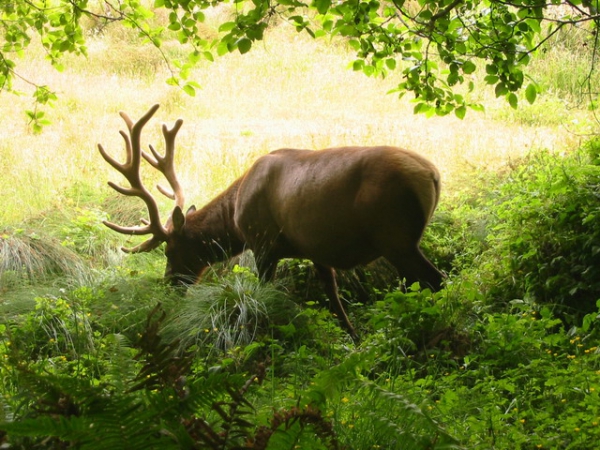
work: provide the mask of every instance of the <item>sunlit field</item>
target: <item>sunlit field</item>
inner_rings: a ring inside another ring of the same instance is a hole
[[[16,225],[47,210],[66,208],[97,196],[98,202],[110,192],[105,181],[119,177],[100,157],[95,146],[101,142],[112,155],[123,155],[123,141],[117,132],[125,126],[117,112],[123,110],[136,120],[155,102],[162,107],[147,126],[143,139],[161,149],[160,123],[185,119],[177,141],[178,172],[189,201],[201,206],[238,176],[259,156],[277,148],[292,147],[313,149],[349,145],[394,145],[414,150],[433,160],[443,173],[446,195],[466,183],[472,170],[499,168],[535,148],[563,152],[577,146],[593,126],[593,118],[583,105],[574,105],[564,92],[553,88],[530,107],[523,98],[517,112],[482,87],[471,96],[485,105],[486,113],[470,111],[466,118],[413,116],[411,98],[386,93],[399,82],[400,73],[392,73],[387,79],[369,78],[348,68],[354,57],[341,40],[314,40],[282,23],[247,55],[231,54],[203,64],[192,76],[202,87],[193,98],[164,82],[170,75],[160,54],[131,33],[109,28],[89,41],[89,58],[65,57],[65,72],[59,73],[45,61],[42,51],[34,47],[20,63],[20,75],[26,80],[50,86],[59,96],[53,107],[44,109],[51,123],[39,134],[33,134],[23,111],[34,107],[28,94],[32,87],[20,79],[17,85],[24,95],[2,94],[0,105],[0,181],[2,188],[1,225]],[[165,51],[175,53],[179,49],[172,43]],[[146,179],[155,181],[156,177],[148,171]],[[541,67],[541,74],[556,68]]]

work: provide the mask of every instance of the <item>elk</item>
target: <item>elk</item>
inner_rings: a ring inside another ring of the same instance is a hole
[[[408,282],[419,281],[434,290],[440,290],[444,276],[422,253],[419,247],[421,236],[437,205],[440,194],[440,175],[433,164],[416,153],[390,146],[332,148],[318,151],[291,149],[279,149],[261,157],[223,192],[198,211],[193,205],[183,214],[184,196],[174,168],[175,138],[183,122],[180,118],[170,130],[164,123],[162,129],[165,142],[165,155],[161,155],[150,145],[151,155],[141,149],[140,139],[143,128],[160,106],[155,105],[135,123],[123,112],[119,112],[130,132],[119,131],[125,142],[127,158],[123,165],[114,159],[98,144],[101,156],[129,182],[130,187],[123,187],[109,181],[110,186],[122,195],[139,197],[145,202],[150,217],[141,226],[125,227],[106,221],[105,226],[125,235],[152,235],[149,239],[133,248],[122,248],[126,253],[148,252],[165,242],[166,266],[165,276],[174,286],[196,283],[202,272],[212,263],[225,260],[248,249],[253,251],[261,280],[272,280],[279,260],[283,258],[304,258],[312,261],[329,301],[330,309],[353,338],[358,338],[339,298],[334,269],[349,269],[384,256]],[[141,182],[140,165],[142,157],[163,174],[172,190],[158,186],[159,191],[175,201],[175,206],[167,222],[162,225],[156,200]]]

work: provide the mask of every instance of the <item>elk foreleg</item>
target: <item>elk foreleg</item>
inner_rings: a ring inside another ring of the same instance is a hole
[[[260,256],[256,256],[256,261],[257,269],[260,280],[264,282],[271,281],[274,279],[278,260],[262,255]]]
[[[338,289],[335,276],[335,272],[333,268],[314,263],[314,265],[325,292],[329,300],[330,311],[335,315],[336,315],[342,326],[350,335],[355,342],[358,342],[358,337],[346,313],[339,296]]]

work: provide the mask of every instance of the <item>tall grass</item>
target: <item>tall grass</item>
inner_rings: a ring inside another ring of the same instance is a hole
[[[31,134],[23,111],[32,107],[30,96],[10,97],[4,94],[0,109],[3,119],[0,131],[0,182],[3,206],[0,210],[0,225],[17,224],[46,210],[70,207],[83,201],[100,203],[110,192],[105,183],[109,179],[119,181],[118,175],[101,160],[95,147],[100,141],[111,154],[123,157],[123,143],[117,131],[125,127],[117,113],[123,109],[136,119],[154,102],[163,105],[145,131],[144,142],[161,147],[160,122],[171,123],[181,116],[186,121],[178,137],[177,161],[179,174],[190,202],[201,206],[243,172],[257,156],[280,147],[322,148],[327,146],[387,144],[410,148],[430,158],[441,168],[449,191],[455,180],[464,181],[465,170],[496,167],[535,148],[562,150],[575,146],[580,140],[567,125],[577,122],[589,128],[590,114],[582,109],[563,107],[560,96],[542,95],[539,101],[544,107],[533,113],[528,106],[516,113],[493,99],[487,91],[476,92],[490,108],[487,114],[470,113],[464,121],[451,117],[429,119],[413,115],[411,102],[385,93],[396,85],[395,74],[386,79],[370,79],[347,68],[353,57],[343,43],[323,40],[315,41],[282,24],[268,33],[264,43],[258,44],[249,55],[229,54],[213,63],[204,62],[193,75],[203,87],[195,97],[188,97],[177,88],[164,84],[168,72],[160,54],[137,39],[133,34],[109,27],[90,39],[88,59],[67,58],[66,72],[58,73],[45,61],[41,50],[32,48],[20,65],[23,77],[41,84],[47,84],[57,91],[59,99],[47,113],[52,122],[40,135]],[[86,191],[98,194],[84,198],[73,196],[73,185],[84,186]],[[173,43],[166,43],[165,51],[175,53],[181,51]],[[157,178],[149,169],[145,175],[151,183]],[[18,88],[27,93],[32,88],[23,82]],[[539,115],[535,120],[518,118],[528,114]],[[171,206],[165,198],[163,206],[166,212]],[[216,32],[208,24],[207,33]]]

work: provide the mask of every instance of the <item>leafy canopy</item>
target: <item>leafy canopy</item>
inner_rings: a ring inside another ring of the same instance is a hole
[[[86,55],[86,32],[82,24],[83,17],[108,23],[115,22],[135,29],[161,52],[171,71],[168,83],[178,85],[190,95],[194,95],[197,84],[189,80],[191,69],[202,59],[213,60],[215,56],[237,51],[244,54],[250,51],[254,43],[263,39],[266,30],[281,20],[289,22],[300,32],[306,32],[314,37],[335,36],[344,38],[357,55],[352,67],[370,76],[384,76],[394,71],[399,80],[396,91],[401,95],[411,91],[416,100],[415,112],[443,115],[453,112],[462,119],[468,107],[479,109],[480,105],[469,103],[464,94],[474,89],[476,81],[493,86],[497,97],[504,97],[515,109],[518,105],[517,91],[524,90],[527,101],[534,103],[538,90],[535,82],[528,80],[525,69],[538,50],[548,44],[550,38],[564,27],[577,26],[587,30],[594,48],[597,43],[596,30],[600,21],[597,0],[483,0],[230,0],[154,0],[153,4],[139,0],[0,0],[0,91],[12,91],[14,77],[19,77],[15,57],[23,54],[34,38],[39,39],[53,65],[61,71],[61,57],[65,52]],[[206,20],[205,11],[230,2],[235,13],[218,26],[218,36],[207,36],[199,25]],[[174,36],[187,50],[185,58],[174,61],[161,51],[161,42]],[[40,104],[51,102],[55,97],[50,88],[33,81],[35,101]],[[43,112],[29,112],[32,120],[42,121]],[[484,76],[477,79],[474,75],[479,66],[485,70]],[[162,8],[167,14],[155,15]],[[165,23],[160,23],[159,17],[166,17]],[[590,72],[595,68],[591,59]]]

